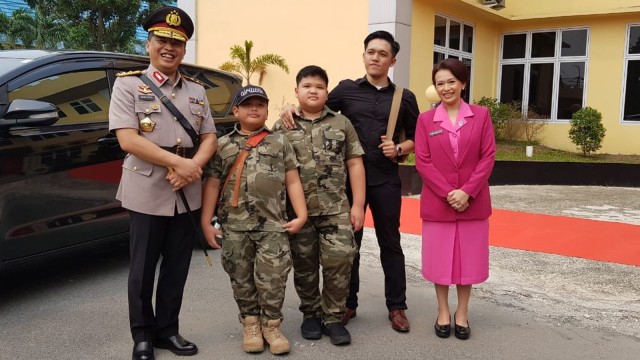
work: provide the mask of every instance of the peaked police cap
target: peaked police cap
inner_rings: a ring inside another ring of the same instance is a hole
[[[181,41],[187,41],[193,35],[194,27],[192,20],[186,12],[179,8],[171,6],[167,6],[154,11],[143,23],[143,29],[148,32],[152,33],[156,36],[175,39]]]

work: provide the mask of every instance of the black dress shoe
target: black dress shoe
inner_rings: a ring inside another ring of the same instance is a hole
[[[301,326],[301,334],[303,338],[311,340],[316,340],[322,338],[321,325],[321,319],[318,317],[314,317],[312,318],[305,318]]]
[[[155,360],[153,346],[151,342],[140,342],[134,344],[133,351],[132,360]]]
[[[322,333],[330,337],[331,344],[336,345],[346,345],[351,343],[351,337],[348,331],[342,323],[337,322],[335,323],[322,323]]]
[[[157,339],[154,344],[156,348],[167,349],[177,355],[186,356],[193,355],[197,353],[198,349],[196,345],[184,339],[179,333],[166,339]]]
[[[450,336],[451,330],[451,324],[442,325],[438,324],[437,319],[436,320],[434,327],[436,335],[441,338],[447,338]]]
[[[454,333],[455,337],[459,339],[464,340],[468,339],[470,336],[471,330],[469,324],[467,320],[467,326],[462,326],[455,323],[455,313],[454,316],[454,322],[455,324],[454,329]]]

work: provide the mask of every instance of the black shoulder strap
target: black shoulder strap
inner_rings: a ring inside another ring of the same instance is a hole
[[[200,139],[198,134],[189,123],[184,116],[166,96],[162,92],[149,77],[146,76],[146,74],[141,74],[140,78],[144,83],[150,87],[153,92],[163,103],[176,118],[188,134],[190,137],[194,145],[194,147],[198,147],[200,143]]]

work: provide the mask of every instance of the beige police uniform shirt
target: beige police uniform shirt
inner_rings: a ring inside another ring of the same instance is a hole
[[[188,134],[161,101],[138,76],[148,76],[173,103],[185,117],[198,134],[215,133],[216,130],[205,91],[202,85],[181,76],[175,85],[164,75],[150,65],[145,74],[118,77],[114,84],[109,113],[109,131],[125,128],[138,129],[139,134],[159,146],[172,147],[179,143],[184,147],[192,147],[193,143]],[[145,161],[132,154],[127,154],[124,161],[122,175],[116,198],[121,201],[124,208],[145,214],[163,216],[173,216],[177,207],[179,213],[185,213],[186,209],[177,192],[173,191],[169,182],[165,179],[167,172],[166,167],[153,164]],[[190,207],[193,210],[201,208],[201,182],[193,182],[183,188]],[[150,130],[148,119],[155,123]],[[140,125],[144,118],[147,125]]]
[[[284,126],[282,120],[278,120],[274,125],[273,130],[283,133],[290,141],[296,153],[297,159],[300,163],[300,177],[304,189],[308,214],[310,216],[333,215],[350,212],[350,208],[346,194],[347,170],[345,162],[356,157],[362,156],[364,152],[354,128],[350,121],[344,116],[330,110],[326,105],[321,115],[316,119],[309,119],[303,116],[293,116],[296,124],[296,129],[289,129]]]

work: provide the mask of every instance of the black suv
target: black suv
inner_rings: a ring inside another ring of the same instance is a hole
[[[114,135],[108,133],[108,115],[111,91],[117,72],[147,69],[149,61],[146,57],[104,52],[52,52],[35,50],[0,51],[0,267],[17,260],[92,243],[128,236],[128,221],[126,213],[114,198],[121,173],[123,154]],[[201,81],[205,86],[212,113],[220,135],[228,131],[236,121],[230,113],[232,99],[242,83],[239,77],[221,71],[183,64],[179,71]]]

